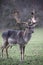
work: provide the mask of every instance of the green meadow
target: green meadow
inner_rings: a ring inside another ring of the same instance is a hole
[[[0,65],[43,65],[43,28],[36,28],[33,34],[32,35],[31,39],[27,44],[25,50],[25,57],[24,62],[21,63],[20,60],[20,52],[19,45],[16,45],[11,48],[8,49],[9,54],[9,58],[7,60],[6,54],[4,49],[4,52],[3,59],[1,55],[2,55],[1,50],[1,48],[0,49]],[[0,32],[0,46],[0,48],[2,44],[3,42],[2,41],[2,37],[1,36],[2,32]]]

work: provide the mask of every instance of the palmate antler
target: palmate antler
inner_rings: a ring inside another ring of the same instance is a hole
[[[13,12],[12,16],[15,20],[16,18],[16,23],[28,24],[27,22],[21,22],[21,20],[19,16],[20,16],[20,14],[18,10],[17,10]]]
[[[14,18],[15,18],[17,23],[28,24],[28,22],[21,22],[21,19],[16,16],[18,15],[15,15]]]
[[[31,17],[32,15],[31,19],[29,19],[25,22],[21,22],[21,19],[17,16],[21,15],[19,13],[19,11],[15,11],[13,14],[13,18],[16,19],[16,23],[22,25],[23,24],[27,26],[29,26],[31,24],[35,23],[36,25],[37,20],[35,18],[35,11],[34,8],[32,12],[31,13]],[[29,24],[29,22],[30,22],[30,23]],[[23,25],[23,27],[24,27],[24,26]]]

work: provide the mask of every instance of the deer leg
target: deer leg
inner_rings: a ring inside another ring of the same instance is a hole
[[[24,59],[24,58],[25,46],[23,46],[23,61]]]
[[[20,48],[21,60],[22,62],[22,46],[20,44]]]
[[[8,59],[8,48],[6,48],[6,53]]]
[[[3,56],[4,46],[3,48],[2,46],[2,58]]]
[[[7,42],[4,42],[1,48],[2,50],[2,58],[3,56],[3,52],[5,48],[5,43]]]
[[[5,43],[6,45],[6,41],[4,39],[4,41],[1,48],[2,50],[2,58],[3,56],[3,52],[6,46]]]
[[[9,45],[7,45],[6,50],[6,54],[8,59],[8,51]]]

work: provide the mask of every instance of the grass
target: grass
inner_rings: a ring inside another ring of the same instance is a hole
[[[10,50],[10,47],[8,51],[9,51],[9,59],[6,58],[5,49],[4,52],[4,57],[2,59],[1,54],[1,48],[0,51],[0,65],[43,65],[43,28],[37,28],[39,29],[35,29],[35,31],[32,35],[32,38],[31,39],[26,46],[25,51],[25,59],[23,63],[20,63],[19,59],[20,61],[20,53],[19,46],[17,45],[13,46]],[[2,40],[1,35],[1,31],[0,33],[0,45],[1,47]]]

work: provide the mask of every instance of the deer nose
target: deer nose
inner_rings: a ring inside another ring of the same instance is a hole
[[[31,32],[34,33],[34,31]]]

